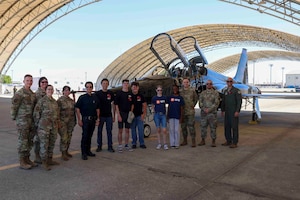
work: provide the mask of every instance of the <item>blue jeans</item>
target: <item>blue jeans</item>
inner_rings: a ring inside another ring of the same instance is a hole
[[[141,116],[138,116],[134,118],[131,124],[131,129],[132,141],[132,145],[136,145],[137,143],[137,136],[136,129],[138,129],[138,133],[139,141],[140,145],[144,145],[144,123],[141,118]]]
[[[111,148],[112,148],[112,124],[113,126],[112,121],[112,117],[100,117],[100,122],[98,128],[97,139],[97,143],[99,147],[102,147],[102,132],[104,125],[105,122],[106,124],[107,140],[108,145],[108,149]]]

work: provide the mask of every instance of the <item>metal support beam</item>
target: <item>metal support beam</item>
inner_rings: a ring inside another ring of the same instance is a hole
[[[258,11],[259,13],[271,15],[271,16],[276,17],[294,24],[300,26],[300,1],[298,0],[218,0],[225,2],[237,5]]]

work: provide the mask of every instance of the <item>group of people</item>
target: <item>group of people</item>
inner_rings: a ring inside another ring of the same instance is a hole
[[[234,87],[232,78],[227,78],[227,86],[225,89],[221,98],[218,91],[214,89],[212,80],[207,80],[206,85],[206,89],[202,91],[198,97],[197,93],[190,86],[189,78],[184,78],[182,82],[182,87],[180,91],[177,85],[173,85],[173,93],[169,96],[166,97],[162,95],[162,87],[158,85],[156,89],[157,95],[152,98],[152,112],[154,112],[154,119],[157,130],[157,139],[158,143],[155,149],[161,149],[162,147],[167,151],[169,148],[166,140],[167,136],[167,122],[169,122],[169,136],[171,149],[172,148],[178,149],[180,146],[184,146],[188,144],[187,138],[189,132],[191,137],[192,143],[191,147],[196,147],[195,116],[195,106],[199,99],[200,114],[201,118],[200,124],[201,128],[201,142],[197,145],[202,146],[206,144],[205,141],[207,134],[207,130],[209,125],[211,140],[212,138],[211,146],[216,148],[217,111],[221,102],[221,108],[222,114],[225,118],[224,123],[224,130],[226,142],[221,145],[228,146],[231,148],[236,148],[238,141],[238,119],[242,102],[242,98],[240,90]],[[183,140],[181,144],[179,145],[180,136],[179,131],[179,124],[181,124],[181,129]],[[166,112],[166,104],[168,104],[168,109]],[[162,138],[163,144],[161,141],[161,134]]]
[[[139,141],[139,147],[143,149],[147,148],[144,142],[144,121],[146,114],[147,104],[144,96],[139,91],[139,83],[135,82],[131,83],[131,91],[129,88],[129,80],[122,80],[122,89],[115,94],[110,90],[108,90],[109,83],[108,79],[105,78],[101,80],[102,89],[93,93],[93,82],[86,82],[85,86],[86,88],[86,94],[80,96],[75,105],[78,122],[78,125],[82,127],[81,151],[83,160],[87,160],[89,156],[93,157],[97,155],[91,152],[91,140],[95,127],[98,126],[97,137],[97,147],[96,151],[98,152],[102,151],[102,131],[105,123],[106,124],[107,140],[107,150],[113,153],[114,151],[112,139],[112,127],[115,120],[115,115],[117,115],[118,125],[118,152],[129,151],[133,151],[133,149],[137,148],[137,141]],[[129,143],[130,130],[131,128],[132,142],[131,146]],[[125,129],[125,135],[124,146],[123,143],[123,132]]]
[[[53,152],[58,133],[60,136],[60,149],[62,153],[62,160],[69,160],[72,156],[68,151],[70,144],[73,130],[76,124],[76,120],[74,112],[74,101],[69,97],[70,91],[70,86],[63,86],[63,95],[56,101],[53,97],[54,87],[48,83],[47,77],[41,77],[39,80],[39,89],[34,93],[31,89],[33,82],[33,78],[31,74],[26,74],[23,81],[24,85],[20,90],[16,91],[12,99],[11,114],[11,118],[16,121],[18,133],[18,151],[20,162],[20,168],[25,169],[30,169],[41,164],[45,170],[51,170],[51,165],[59,165],[59,162],[53,160]],[[30,153],[32,149],[34,149],[35,157],[34,162],[30,160]]]
[[[109,80],[105,78],[101,81],[102,89],[93,93],[93,83],[89,81],[85,83],[86,93],[80,96],[76,102],[69,97],[71,88],[67,86],[63,86],[63,95],[57,101],[52,97],[54,90],[53,86],[49,85],[46,77],[40,77],[39,82],[39,88],[35,93],[30,89],[33,82],[32,76],[28,74],[24,76],[24,86],[14,94],[12,99],[11,116],[16,122],[19,135],[18,142],[18,151],[21,169],[30,169],[40,163],[45,170],[50,170],[52,165],[60,164],[53,160],[53,152],[58,133],[60,137],[60,148],[62,160],[68,161],[72,156],[68,151],[70,144],[73,130],[76,124],[76,115],[78,125],[82,128],[81,153],[83,161],[96,156],[91,150],[91,140],[96,126],[98,126],[97,135],[97,152],[102,151],[102,131],[105,123],[107,136],[107,150],[113,153],[112,128],[117,115],[118,127],[118,152],[131,151],[137,148],[138,142],[140,148],[146,149],[144,138],[144,122],[147,112],[147,103],[145,97],[140,93],[139,82],[129,84],[129,80],[122,80],[122,89],[114,94],[109,88]],[[204,146],[207,134],[207,130],[209,125],[212,141],[211,146],[216,147],[217,110],[220,103],[219,93],[214,89],[212,81],[208,80],[206,84],[206,90],[202,91],[198,97],[197,93],[192,89],[188,78],[183,78],[181,90],[176,84],[172,88],[172,94],[164,97],[162,85],[156,87],[156,95],[151,98],[151,110],[154,114],[154,120],[157,130],[157,144],[156,149],[168,150],[167,133],[167,121],[169,125],[169,144],[171,148],[177,149],[188,144],[188,132],[192,141],[192,147],[196,147],[195,116],[195,107],[198,101],[201,112],[201,142],[197,145]],[[236,149],[238,141],[238,118],[241,106],[241,92],[233,86],[233,78],[228,78],[227,87],[224,91],[221,104],[222,116],[226,115],[224,123],[226,143],[221,144]],[[34,148],[35,158],[34,163],[30,159],[30,151]],[[183,140],[180,144],[180,124]],[[132,141],[129,145],[130,131],[131,130]],[[123,146],[123,131],[125,131],[125,137]]]
[[[210,126],[210,134],[212,141],[211,146],[216,148],[216,139],[217,117],[217,111],[221,101],[221,113],[224,118],[224,133],[226,142],[221,144],[224,146],[228,146],[231,148],[236,148],[237,146],[239,133],[238,132],[239,114],[241,109],[242,99],[241,91],[233,86],[233,79],[229,77],[226,82],[227,82],[227,87],[224,89],[221,100],[219,94],[213,87],[213,83],[210,79],[206,83],[206,89],[200,93],[199,102],[199,106],[201,110],[201,141],[198,145],[200,146],[205,145],[205,139],[207,135],[207,127]]]

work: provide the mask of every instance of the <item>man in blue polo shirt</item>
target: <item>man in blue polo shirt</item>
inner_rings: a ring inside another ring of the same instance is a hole
[[[89,81],[85,83],[86,90],[86,94],[80,96],[78,100],[75,105],[78,124],[82,129],[81,149],[82,155],[82,159],[87,161],[88,157],[87,156],[95,157],[95,154],[91,152],[91,138],[92,138],[95,127],[95,125],[99,125],[99,114],[100,114],[98,98],[92,93],[93,89],[93,83]]]

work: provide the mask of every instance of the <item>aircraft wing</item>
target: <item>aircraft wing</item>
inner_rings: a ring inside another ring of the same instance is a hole
[[[248,97],[256,97],[266,99],[272,99],[276,98],[287,99],[299,99],[300,97],[300,93],[279,93],[281,94],[275,93],[264,93],[262,94],[243,94],[243,96]]]

